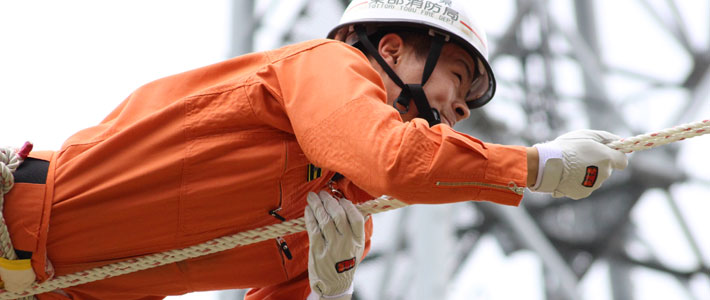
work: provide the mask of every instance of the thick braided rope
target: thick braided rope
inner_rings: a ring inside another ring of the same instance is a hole
[[[0,253],[4,258],[12,260],[17,259],[10,237],[4,217],[3,211],[4,201],[4,195],[10,191],[14,185],[14,178],[13,173],[18,168],[22,161],[21,157],[13,149],[5,148],[0,148],[0,172],[2,183],[0,195],[0,251],[3,253]]]
[[[15,260],[18,258],[15,252],[6,223],[4,216],[4,195],[10,191],[14,185],[14,172],[20,165],[23,161],[22,157],[14,149],[6,148],[0,148],[0,232],[0,256],[6,259]],[[35,299],[35,297],[30,295],[31,296],[22,297],[23,300],[28,300]]]
[[[24,296],[33,295],[78,285],[134,272],[219,252],[237,247],[255,243],[306,230],[303,217],[267,226],[211,240],[201,244],[185,248],[145,256],[84,271],[57,277],[40,284],[35,284],[22,293],[12,293],[0,289],[0,299],[13,299]],[[629,152],[648,149],[680,140],[710,133],[710,120],[682,125],[655,133],[641,135],[608,144],[609,147],[628,153]],[[364,214],[373,214],[407,206],[407,204],[389,196],[383,196],[358,205],[358,209]]]
[[[219,252],[237,247],[272,239],[282,236],[300,232],[306,230],[304,218],[303,217],[267,226],[211,240],[201,244],[185,248],[149,255],[72,274],[57,277],[40,284],[35,284],[23,293],[16,293],[0,290],[0,299],[13,299],[24,296],[38,294],[60,289],[130,273]],[[396,199],[387,196],[383,196],[376,199],[357,205],[358,209],[364,214],[371,214],[390,210],[406,206],[406,204]]]
[[[626,153],[630,153],[634,151],[644,150],[656,147],[670,143],[710,133],[710,119],[701,121],[677,126],[657,132],[635,136],[617,141],[608,144],[609,147]]]

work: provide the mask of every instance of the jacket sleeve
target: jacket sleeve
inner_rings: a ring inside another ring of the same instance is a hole
[[[271,67],[276,77],[272,79],[271,88],[276,91],[300,146],[311,162],[325,169],[339,172],[371,195],[390,195],[408,203],[442,203],[472,200],[487,200],[503,204],[518,205],[526,182],[527,170],[526,154],[523,147],[489,144],[455,131],[447,125],[437,125],[430,128],[425,120],[417,118],[409,122],[403,122],[398,112],[386,103],[386,96],[382,80],[366,58],[358,50],[339,42],[331,41],[318,44],[304,52],[274,61]]]

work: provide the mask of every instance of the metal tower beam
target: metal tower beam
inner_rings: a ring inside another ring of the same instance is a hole
[[[256,19],[254,15],[254,0],[232,0],[231,5],[232,16],[231,21],[231,39],[229,57],[233,57],[251,52],[253,51],[254,30],[256,27]]]

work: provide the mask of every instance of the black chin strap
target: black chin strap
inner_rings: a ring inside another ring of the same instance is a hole
[[[401,88],[401,93],[393,104],[394,108],[402,114],[408,112],[409,108],[410,100],[413,99],[419,113],[419,117],[428,121],[431,126],[441,123],[439,112],[435,109],[431,108],[423,88],[431,75],[436,65],[441,53],[445,40],[445,36],[438,34],[434,35],[430,50],[424,68],[421,84],[405,84],[381,56],[369,39],[367,35],[366,30],[363,26],[355,26],[355,30],[358,35],[360,41],[370,55],[373,56],[383,69],[393,81],[396,84]],[[397,104],[403,106],[404,110],[398,108]]]

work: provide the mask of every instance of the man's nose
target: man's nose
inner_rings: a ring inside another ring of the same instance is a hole
[[[456,116],[456,121],[458,122],[467,119],[470,115],[470,111],[465,101],[464,101],[458,100],[460,101],[454,101],[452,104],[452,108]]]

